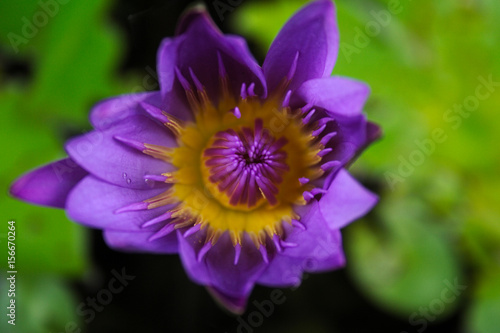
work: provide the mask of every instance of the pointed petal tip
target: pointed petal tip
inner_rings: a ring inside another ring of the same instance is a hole
[[[322,196],[319,204],[320,210],[325,219],[328,223],[331,229],[340,229],[370,212],[374,208],[378,201],[378,196],[364,187],[344,169],[341,169],[331,183],[327,193]]]
[[[226,294],[220,291],[216,287],[206,286],[207,290],[217,303],[225,309],[230,312],[236,315],[240,315],[244,313],[246,309],[247,299],[246,297],[234,297]]]
[[[180,35],[186,32],[195,20],[202,19],[206,21],[210,25],[217,31],[220,33],[220,31],[215,24],[212,19],[206,7],[203,3],[198,3],[185,10],[177,24],[175,35]]]
[[[30,201],[29,195],[30,191],[29,191],[28,187],[31,182],[33,177],[32,177],[31,173],[27,173],[17,178],[11,185],[8,190],[8,194],[16,199],[37,204],[31,200]]]
[[[76,184],[85,177],[88,173],[69,158],[50,163],[28,172],[22,175],[15,180],[8,189],[8,193],[14,198],[36,205],[58,208],[65,208],[65,204],[67,196]]]
[[[292,78],[288,77],[288,88],[294,91],[303,83],[311,79],[330,76],[338,55],[339,37],[334,4],[329,0],[314,1],[304,6],[284,25],[271,45],[265,59],[262,67],[268,83],[269,91],[279,89],[283,77],[292,76]],[[311,35],[315,39],[313,45],[311,41]]]
[[[380,126],[372,122],[368,122],[367,125],[367,144],[369,144],[383,137],[383,132]]]

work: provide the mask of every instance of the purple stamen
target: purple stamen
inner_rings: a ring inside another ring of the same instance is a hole
[[[324,194],[328,192],[327,190],[319,188],[315,188],[310,191],[313,195],[321,194]]]
[[[241,252],[241,245],[239,244],[237,244],[234,246],[235,252],[234,265],[237,265],[238,264]]]
[[[206,164],[208,166],[224,166],[233,162],[235,160],[231,157],[214,157],[207,161]]]
[[[334,132],[330,133],[326,135],[322,138],[320,142],[322,145],[326,145],[330,140],[332,138],[336,136],[337,134],[337,132]]]
[[[315,112],[315,109],[313,109],[302,119],[302,123],[305,125],[309,123],[311,119]]]
[[[334,122],[335,120],[332,118],[327,117],[320,119],[318,122],[318,126],[322,126],[330,122]]]
[[[178,67],[175,67],[175,72],[178,79],[183,88],[187,91],[187,90],[191,90],[191,87],[189,83],[184,76],[183,76]]]
[[[260,199],[264,198],[272,205],[279,203],[276,197],[279,193],[278,185],[283,181],[282,175],[290,169],[286,163],[287,153],[281,149],[288,141],[283,137],[276,140],[264,126],[262,119],[255,119],[254,128],[242,128],[238,133],[233,130],[218,132],[212,145],[204,151],[204,156],[208,157],[205,163],[210,172],[209,180],[217,185],[219,191],[227,193],[231,205],[245,204],[252,208]]]
[[[172,214],[173,214],[172,211],[168,211],[165,213],[161,214],[161,215],[146,222],[141,226],[141,228],[145,228],[156,224],[171,218]]]
[[[292,91],[290,90],[288,90],[284,98],[282,105],[284,108],[289,106],[290,99]]]
[[[291,66],[289,71],[286,77],[289,82],[293,77],[296,71],[297,65],[298,64],[299,52],[297,51]]]
[[[327,171],[336,167],[340,165],[342,163],[339,161],[331,161],[322,165],[321,168],[323,171]]]
[[[303,192],[303,198],[308,202],[314,198],[314,196],[311,192],[307,191]]]
[[[197,224],[187,230],[183,235],[184,238],[186,238],[192,235],[197,232],[201,229],[201,225],[199,224]]]
[[[326,124],[323,124],[323,125],[314,131],[312,133],[313,136],[317,136],[323,132],[323,131],[326,127]]]
[[[299,182],[303,185],[308,183],[310,180],[310,179],[304,177],[300,177],[302,178],[299,178]]]
[[[144,202],[136,202],[123,207],[118,209],[114,211],[114,214],[119,214],[125,212],[135,211],[142,210],[146,210],[148,207],[148,203]]]
[[[114,138],[114,139],[130,147],[140,151],[144,151],[146,148],[144,144],[138,141],[137,141],[130,139],[125,138],[117,135],[116,135],[112,137]]]
[[[282,178],[273,168],[266,164],[262,165],[262,171],[266,177],[276,183],[281,183],[282,179]]]
[[[230,111],[236,118],[240,119],[241,117],[241,113],[240,109],[236,106],[236,107],[230,110]]]
[[[317,155],[321,157],[323,157],[329,153],[334,149],[331,148],[326,148],[322,150],[321,150]]]
[[[307,229],[305,225],[299,221],[295,219],[292,219],[292,226],[296,228],[300,229],[304,231]]]
[[[238,204],[240,200],[247,183],[248,171],[244,170],[242,174],[240,175],[238,183],[236,187],[236,188],[232,194],[230,201],[230,204],[234,205]]]
[[[161,175],[145,175],[143,178],[146,180],[151,180],[159,182],[165,182],[168,178],[167,176]]]
[[[207,242],[200,250],[197,257],[197,261],[200,262],[201,262],[203,258],[206,254],[211,248],[212,247],[212,243],[211,242]]]
[[[242,100],[246,100],[248,96],[246,88],[246,83],[243,83],[240,90],[240,95]]]
[[[280,241],[282,247],[285,248],[290,248],[297,247],[298,245],[297,243],[287,242],[282,240],[281,243]]]
[[[154,234],[147,240],[149,241],[153,241],[162,237],[166,236],[172,232],[174,229],[175,231],[175,223],[170,223],[164,226],[164,227]]]
[[[218,53],[217,51],[218,63],[219,76],[223,78],[227,76],[226,72],[223,61],[222,62],[222,57],[219,51]]]
[[[190,75],[192,79],[195,84],[195,88],[196,87],[198,91],[203,91],[203,87],[201,83],[194,73],[191,67],[189,67],[189,69]]]
[[[255,91],[254,93],[255,83],[252,82],[249,86],[248,89],[248,95],[249,97],[253,97],[256,96]]]
[[[270,145],[268,151],[271,154],[280,149],[287,143],[287,140],[283,137],[282,137]]]
[[[302,114],[303,114],[309,111],[313,106],[313,104],[309,102],[308,104],[304,105],[301,109]]]
[[[265,246],[261,245],[259,248],[259,250],[262,256],[264,262],[267,264],[269,263],[268,257],[267,250]]]
[[[157,107],[146,102],[141,102],[140,104],[143,109],[151,116],[155,119],[162,123],[168,123],[169,121],[168,117],[163,113],[161,109]]]
[[[272,238],[272,240],[274,244],[277,251],[278,252],[282,252],[282,247],[280,243],[280,236],[279,236],[276,234],[274,234]]]

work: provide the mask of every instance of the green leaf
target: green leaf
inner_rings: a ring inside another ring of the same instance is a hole
[[[384,202],[380,209],[384,220],[379,230],[375,230],[365,223],[356,223],[349,228],[345,242],[348,256],[348,268],[353,277],[365,293],[378,304],[389,311],[406,317],[417,311],[422,307],[429,308],[433,302],[442,301],[445,306],[443,310],[435,315],[442,315],[451,312],[456,306],[458,302],[446,302],[442,297],[442,291],[456,280],[460,283],[464,282],[450,243],[445,235],[434,225],[425,220],[422,215],[423,208],[418,201],[407,200],[403,201]]]
[[[469,332],[480,333],[497,333],[500,326],[500,318],[498,315],[500,307],[500,271],[498,267],[487,272],[479,279],[475,293],[475,296],[469,309],[468,310],[466,318],[467,327]]]
[[[29,170],[65,156],[63,146],[68,134],[88,123],[87,119],[90,106],[99,99],[124,91],[125,87],[116,76],[117,61],[120,44],[116,33],[105,24],[105,15],[110,1],[72,1],[60,5],[57,11],[29,42],[34,64],[34,80],[25,86],[9,85],[0,100],[3,134],[9,140],[2,140],[1,148],[9,163],[1,165],[0,185],[6,190],[14,179]],[[18,230],[18,261],[25,272],[55,272],[61,274],[81,274],[86,266],[87,258],[84,228],[68,220],[63,211],[49,208],[37,207],[3,196],[0,202],[2,220],[15,219]],[[18,15],[33,16],[24,5],[18,10],[27,10]]]
[[[52,20],[45,29],[46,37],[45,42],[39,47],[40,57],[32,91],[27,101],[28,108],[34,116],[42,110],[53,115],[86,123],[89,108],[93,103],[117,90],[117,81],[113,80],[117,65],[118,52],[120,45],[116,33],[104,24],[104,15],[108,1],[74,1],[68,2]]]
[[[18,1],[0,1],[0,13],[2,13],[2,18],[0,21],[0,43],[5,45],[8,51],[15,53],[21,52],[25,50],[37,33],[31,33],[40,30],[35,26],[36,30],[30,31],[29,25],[33,24],[33,16],[40,8],[36,1],[28,0],[20,0]]]
[[[62,210],[34,206],[3,195],[0,200],[0,215],[2,223],[12,220],[16,221],[16,263],[19,270],[25,273],[34,273],[53,272],[61,274],[81,274],[86,266],[87,258],[84,228],[74,223],[69,221]],[[0,186],[5,189],[9,188],[11,183],[22,173],[46,163],[63,157],[62,143],[48,127],[41,127],[28,121],[23,117],[22,108],[19,108],[21,96],[15,93],[7,95],[0,95],[0,106],[2,114],[3,133],[8,140],[2,140],[0,147],[1,151],[9,157],[9,163],[0,163]],[[6,224],[0,228],[0,234],[5,236],[7,232]],[[6,261],[0,261],[0,267],[5,269]],[[2,237],[0,241],[4,245],[6,238]]]
[[[15,327],[6,322],[11,319],[4,314],[0,324],[0,332],[56,333],[57,332],[67,332],[67,328],[74,324],[77,328],[79,320],[76,315],[76,304],[68,286],[58,278],[52,276],[40,275],[29,275],[24,272],[19,272],[16,277],[15,286],[15,297],[9,298],[7,292],[1,292],[0,299],[1,308],[5,310],[10,304],[11,299],[15,299]],[[0,274],[1,281],[6,281],[7,276]]]

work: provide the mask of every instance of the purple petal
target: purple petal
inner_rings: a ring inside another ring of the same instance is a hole
[[[141,104],[144,103],[154,106],[179,119],[184,120],[192,120],[193,116],[192,112],[185,102],[184,97],[180,98],[178,93],[171,92],[162,97],[160,92],[155,91],[153,92],[145,92],[133,94],[123,95],[107,99],[95,105],[91,111],[90,116],[90,121],[94,128],[100,130],[106,129],[114,125],[120,121],[131,116],[138,115],[148,115]],[[155,73],[150,73],[146,78],[153,76]]]
[[[147,190],[138,190],[126,188],[110,184],[100,180],[92,176],[88,176],[81,181],[73,190],[68,197],[66,205],[67,214],[73,220],[79,223],[90,227],[102,229],[108,229],[120,231],[154,231],[160,228],[160,224],[145,229],[141,229],[142,224],[160,215],[170,208],[170,206],[147,210],[128,211],[121,213],[114,213],[119,209],[133,203],[138,203],[164,192],[169,187],[158,188]]]
[[[223,307],[229,311],[235,314],[243,314],[245,310],[247,302],[247,297],[233,297],[224,293],[220,291],[214,287],[207,287],[207,289],[213,298]]]
[[[90,121],[95,129],[106,129],[113,125],[117,122],[126,118],[132,115],[136,115],[141,113],[139,103],[146,101],[150,103],[156,104],[160,103],[160,94],[157,92],[142,92],[140,93],[130,94],[118,96],[106,99],[100,102],[93,107],[90,114]]]
[[[176,142],[167,128],[145,116],[131,116],[117,123],[113,127],[103,130],[90,132],[67,142],[66,149],[69,155],[81,166],[95,176],[108,182],[121,186],[139,189],[148,189],[158,184],[145,181],[144,175],[165,173],[174,170],[171,165],[162,160],[154,158],[128,146],[114,138],[115,136],[140,142],[170,147],[176,146]]]
[[[267,265],[263,260],[261,254],[248,238],[243,241],[241,253],[239,259],[238,264],[234,266],[234,247],[231,242],[228,234],[226,232],[218,241],[207,255],[206,260],[207,268],[211,278],[211,285],[216,288],[218,291],[235,298],[247,298],[251,291],[255,282],[265,269]]]
[[[353,161],[358,154],[368,145],[367,138],[367,123],[364,115],[353,117],[338,117],[336,121],[328,124],[324,134],[326,136],[330,133],[338,133],[325,143],[326,147],[333,149],[323,157],[321,161],[322,168],[327,168],[327,175],[311,182],[315,186],[321,188],[327,188],[338,171]],[[322,114],[325,111],[321,110]]]
[[[204,244],[205,236],[203,232],[198,232],[188,237],[184,237],[181,231],[178,229],[177,234],[179,246],[179,254],[185,270],[191,280],[203,285],[210,285],[211,280],[210,279],[205,261],[199,262],[197,254],[200,251]]]
[[[118,250],[134,252],[143,252],[167,254],[174,254],[178,252],[178,243],[176,234],[172,233],[168,235],[152,241],[149,241],[149,237],[151,237],[154,232],[132,232],[118,231],[104,230],[104,237],[106,242],[110,247]]]
[[[323,108],[330,116],[336,119],[338,115],[346,117],[358,116],[362,113],[363,107],[369,95],[370,91],[369,87],[364,83],[350,79],[341,77],[329,77],[325,78],[313,79],[303,83],[296,92],[295,96],[303,101],[311,104],[315,107]]]
[[[367,125],[367,141],[366,145],[368,145],[373,142],[380,138],[382,135],[382,131],[379,125],[376,124],[372,122],[368,122]]]
[[[240,308],[244,305],[256,281],[268,265],[263,260],[261,255],[250,240],[245,237],[238,263],[234,265],[235,249],[231,242],[227,233],[221,236],[217,243],[212,247],[201,261],[198,260],[198,253],[203,247],[204,235],[199,232],[191,236],[184,238],[180,232],[178,232],[179,242],[179,251],[183,264],[191,279],[212,289],[220,301],[229,307],[228,309],[234,311]]]
[[[182,20],[178,27],[178,32],[183,39],[177,49],[176,58],[176,65],[185,78],[190,78],[190,68],[205,88],[212,101],[218,101],[220,94],[220,85],[219,81],[221,70],[219,66],[219,55],[229,80],[229,86],[234,96],[239,96],[241,84],[255,83],[255,92],[261,96],[265,96],[267,91],[264,76],[260,67],[249,51],[243,38],[232,36],[224,36],[215,25],[205,10],[197,8],[187,13]],[[159,61],[159,68],[164,68],[170,66],[169,59],[162,57]]]
[[[357,117],[347,118],[338,118],[334,124],[326,126],[331,129],[324,132],[328,133],[332,131],[339,133],[325,146],[328,148],[333,148],[331,152],[322,157],[322,163],[327,163],[331,161],[339,161],[340,163],[338,168],[334,168],[331,172],[336,172],[340,167],[349,163],[362,149],[367,146],[367,125],[366,118],[363,114]]]
[[[157,64],[158,78],[160,83],[161,93],[163,97],[163,105],[158,105],[166,112],[182,120],[193,120],[193,113],[188,101],[187,102],[184,89],[176,79],[175,69],[179,61],[178,56],[180,47],[185,43],[186,36],[178,36],[174,38],[165,38],[162,42],[157,53]]]
[[[328,225],[332,230],[339,229],[345,226],[349,223],[363,216],[374,207],[378,200],[377,196],[367,190],[358,183],[346,170],[342,169],[337,174],[330,185],[327,193],[322,196],[319,202],[319,208]]]
[[[333,168],[325,181],[328,185],[335,173],[342,166],[353,160],[363,149],[380,136],[380,129],[374,124],[367,122],[365,117],[362,113],[363,106],[369,94],[369,87],[362,82],[340,77],[330,77],[307,81],[298,89],[293,102],[295,106],[307,104],[318,109],[312,120],[326,123],[330,118],[334,121],[327,124],[327,129],[323,132],[325,136],[329,133],[335,132],[338,134],[324,143],[333,150],[324,156],[322,162],[339,161],[339,167]],[[321,182],[315,182],[315,185],[321,185]]]
[[[69,158],[66,158],[41,167],[25,174],[16,180],[10,188],[11,195],[20,199],[34,204],[59,208],[64,208],[68,194],[78,182],[85,177],[88,173]]]
[[[185,36],[179,36],[175,38],[165,38],[161,43],[157,52],[157,66],[158,78],[160,82],[161,91],[164,96],[173,90],[174,82],[176,77],[175,72],[175,67],[178,60],[178,54],[179,46],[185,41]]]
[[[278,254],[259,278],[257,282],[260,284],[270,287],[292,287],[300,285],[304,268],[304,258],[295,258],[280,254]]]
[[[323,187],[325,183],[328,186],[335,177],[337,172],[341,167],[351,163],[372,143],[377,140],[382,136],[381,128],[376,124],[365,120],[364,116],[361,116],[362,120],[357,125],[350,127],[344,127],[348,130],[344,130],[344,136],[350,137],[353,142],[343,142],[339,143],[336,149],[330,154],[323,158],[323,161],[341,161],[339,167],[333,169],[323,182],[316,182],[315,185]],[[364,138],[364,143],[362,143],[361,138]],[[337,146],[334,142],[333,147]]]
[[[298,52],[298,58],[294,75],[288,89],[295,90],[304,82],[308,80],[327,76],[331,74],[337,56],[339,39],[333,3],[329,0],[313,2],[301,10],[291,18],[281,30],[271,46],[263,65],[263,69],[268,85],[269,91],[273,91],[287,75],[294,64],[294,60]]]
[[[341,235],[339,230],[332,230],[322,215],[317,201],[313,200],[310,204],[298,208],[297,211],[301,217],[300,221],[306,226],[306,230],[295,228],[286,236],[286,242],[294,243],[298,246],[285,249],[281,254],[290,257],[303,259],[302,265],[305,271],[312,272],[322,271],[335,269],[344,266],[345,260],[341,240]]]

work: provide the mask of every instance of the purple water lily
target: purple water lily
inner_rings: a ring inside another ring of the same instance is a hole
[[[171,254],[178,253],[187,273],[192,280],[207,287],[220,302],[233,312],[242,312],[255,283],[275,287],[298,286],[304,272],[319,272],[343,267],[345,260],[341,244],[340,228],[365,214],[376,204],[377,198],[353,179],[343,167],[379,136],[379,128],[366,120],[361,111],[370,91],[366,84],[346,78],[330,76],[337,56],[338,38],[334,7],[331,1],[316,1],[303,8],[283,28],[272,44],[262,67],[253,59],[243,38],[220,33],[204,9],[197,8],[187,13],[180,22],[176,37],[164,39],[159,49],[157,68],[161,90],[120,96],[103,101],[94,107],[90,116],[94,131],[70,140],[65,147],[69,157],[42,167],[23,176],[10,188],[13,195],[28,202],[65,209],[72,220],[90,227],[103,229],[106,242],[110,247],[122,250]]]

